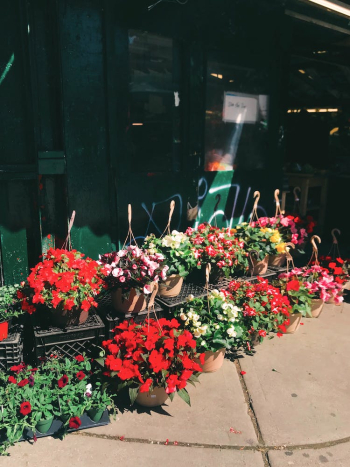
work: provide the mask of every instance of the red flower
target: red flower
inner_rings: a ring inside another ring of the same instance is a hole
[[[122,360],[118,358],[116,358],[112,355],[108,355],[105,361],[105,364],[107,368],[111,371],[120,371],[122,367]]]
[[[30,402],[26,401],[22,403],[20,407],[20,413],[24,416],[28,415],[31,411],[31,406]]]
[[[287,288],[286,286],[287,291],[299,291],[300,287],[300,284],[298,280],[293,280],[289,282],[288,281]]]
[[[339,275],[344,273],[343,269],[340,267],[335,267],[333,272],[335,275]]]
[[[84,379],[86,376],[83,371],[78,371],[80,372],[76,373],[76,376],[80,381]]]
[[[282,337],[283,335],[283,333],[278,332],[277,335],[278,337]]]
[[[258,333],[260,337],[266,337],[266,331],[264,330],[259,330]]]
[[[29,380],[28,379],[24,379],[17,384],[19,386],[17,387],[22,387],[26,386],[29,382]]]
[[[200,360],[201,365],[204,365],[205,361],[205,353],[201,353],[199,358]]]
[[[79,417],[71,417],[69,421],[69,427],[72,429],[78,429],[81,425],[81,421]]]
[[[17,383],[16,379],[12,376],[9,376],[8,381],[10,383],[17,384]]]
[[[84,361],[84,357],[81,355],[79,355],[75,357],[75,360],[78,362],[82,362]]]
[[[329,267],[330,269],[334,269],[336,267],[336,263],[335,262],[331,262],[330,264],[329,262]]]
[[[343,264],[344,262],[344,260],[343,259],[339,257],[340,258],[336,258],[336,260],[338,263]]]
[[[86,312],[88,312],[91,306],[89,302],[90,301],[84,300],[83,301],[81,305],[82,310]]]
[[[140,386],[139,392],[148,392],[152,383],[153,382],[151,378],[150,378],[148,379],[147,379],[145,383]]]
[[[61,388],[65,387],[68,384],[69,380],[68,376],[67,375],[63,375],[58,381],[58,387]]]

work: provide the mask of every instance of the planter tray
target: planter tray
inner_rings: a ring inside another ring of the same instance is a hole
[[[205,296],[207,292],[204,287],[189,283],[184,282],[182,286],[180,294],[178,296],[170,298],[162,297],[156,297],[156,301],[161,304],[164,308],[169,309],[177,306],[185,302],[188,296],[192,295],[197,298],[197,297],[201,297]]]
[[[83,353],[90,354],[93,349],[101,343],[105,336],[105,326],[100,317],[94,312],[90,312],[88,320],[83,324],[75,326],[69,326],[63,329],[51,325],[43,328],[41,323],[39,323],[33,315],[34,345],[36,358],[38,361],[40,357],[48,357],[52,354],[71,358]]]
[[[113,338],[114,335],[112,331],[119,323],[125,320],[133,319],[136,323],[140,323],[149,317],[154,319],[156,318],[160,318],[164,316],[164,310],[159,304],[155,303],[154,309],[150,310],[149,315],[147,309],[141,312],[137,313],[131,313],[125,314],[116,312],[113,307],[110,293],[106,293],[98,298],[98,307],[97,309],[100,316],[105,324],[105,334],[107,339]]]
[[[20,333],[16,333],[10,332],[7,339],[0,341],[0,371],[6,371],[12,366],[23,362],[23,343],[22,338]]]
[[[105,410],[100,421],[98,422],[93,422],[85,412],[80,418],[81,422],[82,422],[80,427],[78,430],[72,429],[68,429],[68,433],[96,427],[108,425],[110,421],[108,413],[108,410]],[[47,433],[43,433],[36,431],[37,438],[40,438],[50,436],[58,436],[61,429],[63,425],[62,421],[58,419],[54,419],[50,429]],[[25,441],[33,439],[33,432],[29,429],[25,429],[22,438],[18,441]]]

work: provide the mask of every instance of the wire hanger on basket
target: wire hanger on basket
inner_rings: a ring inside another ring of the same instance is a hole
[[[309,261],[308,264],[309,265],[312,261],[314,257],[315,261],[315,265],[319,265],[318,256],[318,248],[316,244],[316,239],[319,244],[321,243],[321,240],[319,236],[315,235],[313,235],[310,241],[312,245],[313,250]]]
[[[129,224],[128,228],[128,232],[122,248],[123,250],[129,240],[129,244],[131,244],[133,240],[136,246],[138,246],[137,242],[132,231],[131,225],[132,219],[132,208],[131,204],[128,204],[128,224]]]
[[[254,221],[254,217],[259,224],[259,217],[257,212],[258,204],[260,197],[260,193],[259,191],[255,191],[253,196],[255,199],[251,216],[250,220],[250,224]]]
[[[170,203],[170,208],[168,222],[165,229],[162,234],[160,238],[162,238],[165,234],[166,232],[169,236],[171,233],[170,228],[172,217],[175,207],[175,202],[173,199]]]
[[[333,240],[330,250],[328,255],[332,257],[333,261],[334,259],[335,261],[336,257],[341,258],[338,240],[335,234],[336,231],[339,234],[337,235],[341,235],[341,231],[337,228],[333,228],[331,232],[331,233]]]
[[[206,286],[207,296],[208,312],[210,313],[209,293],[209,282],[211,269],[211,265],[209,262],[206,266],[205,274],[206,276]]]
[[[287,264],[286,269],[287,267],[287,275],[289,271],[289,266],[291,265],[293,269],[295,268],[294,261],[292,256],[290,253],[289,248],[287,249],[286,247],[286,256]],[[287,247],[292,247],[294,250],[295,248],[295,244],[291,243],[293,242],[289,242],[284,245]]]
[[[77,211],[73,210],[70,221],[69,221],[68,225],[68,229],[67,236],[62,246],[63,249],[68,249],[69,251],[72,249],[71,236],[71,230],[73,226],[75,218],[76,212]]]
[[[278,215],[283,216],[283,212],[281,210],[280,206],[280,202],[279,198],[280,190],[278,189],[277,188],[274,192],[274,197],[276,202],[276,206],[275,217],[277,218]]]
[[[254,262],[253,255],[254,253],[256,256],[256,261],[259,261],[259,252],[257,250],[253,249],[249,251],[249,258],[251,262],[252,265],[251,270],[251,277],[253,277],[254,266]]]

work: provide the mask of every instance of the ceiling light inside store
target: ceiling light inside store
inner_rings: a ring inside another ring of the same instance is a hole
[[[132,123],[132,126],[143,126],[143,123]]]
[[[350,17],[350,8],[344,3],[337,1],[319,0],[308,0],[311,2],[319,5],[324,7],[328,9],[347,16]]]
[[[301,74],[305,74],[306,72],[304,70],[300,69],[298,70]]]
[[[223,75],[221,74],[211,73],[211,76],[215,77],[219,79],[222,79],[223,77]]]
[[[338,112],[338,109],[336,108],[309,108],[311,109],[306,109],[307,112],[312,113],[334,113]],[[302,110],[300,109],[290,109],[286,112],[289,113],[298,113]]]

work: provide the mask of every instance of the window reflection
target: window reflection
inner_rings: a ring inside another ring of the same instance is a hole
[[[268,116],[269,99],[264,89],[266,77],[263,72],[259,74],[256,70],[208,61],[206,120],[206,142],[205,171],[218,171],[233,170],[237,167],[248,169],[264,168],[267,151]]]

